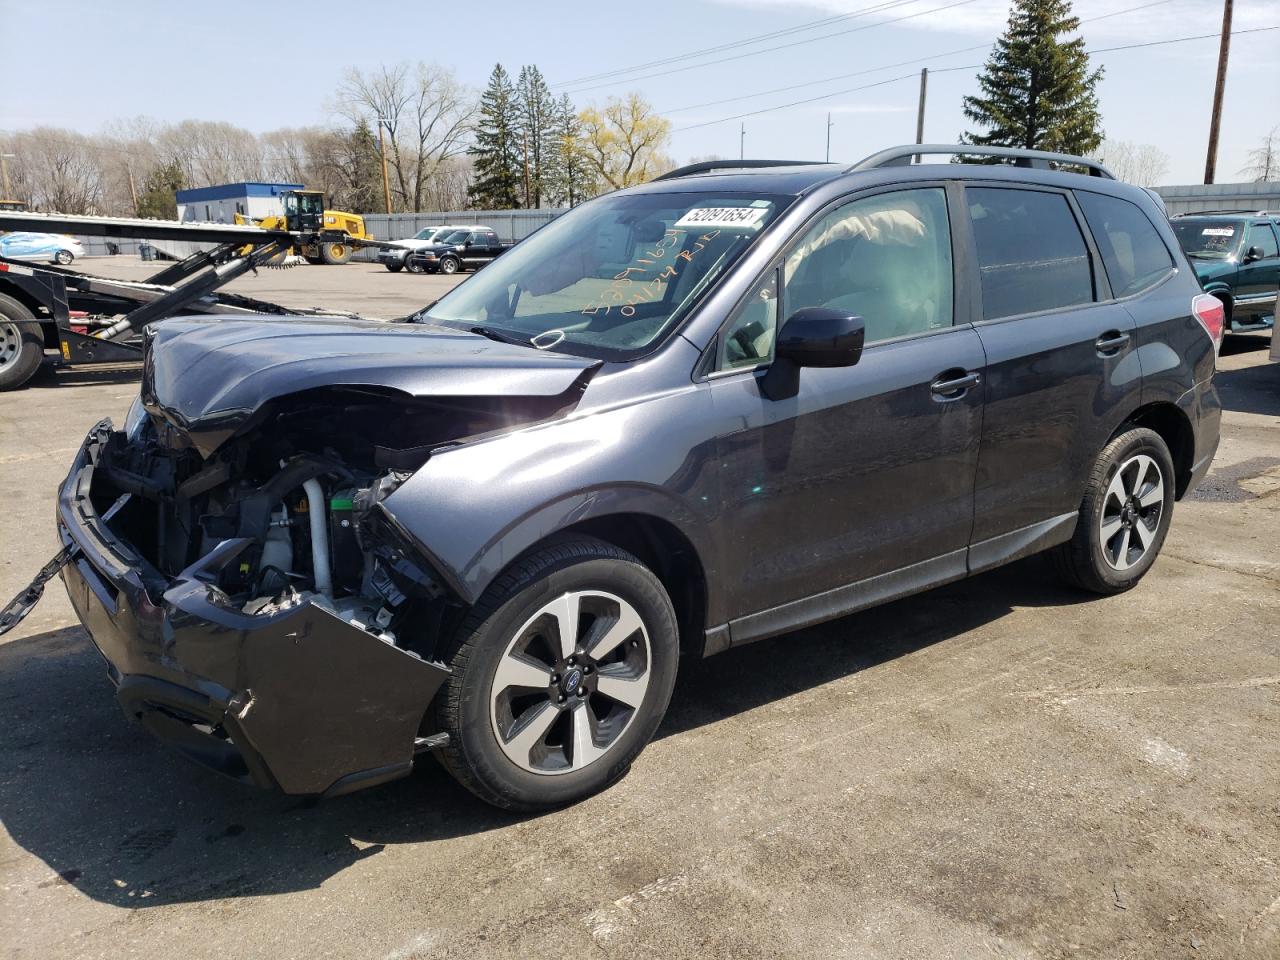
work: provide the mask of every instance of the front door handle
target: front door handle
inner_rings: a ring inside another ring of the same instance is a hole
[[[937,399],[947,401],[959,399],[971,388],[977,385],[980,381],[980,374],[976,372],[970,372],[959,377],[935,380],[931,385],[931,391]]]
[[[1099,354],[1105,356],[1115,356],[1129,341],[1131,335],[1113,330],[1102,334],[1095,342],[1096,349]]]

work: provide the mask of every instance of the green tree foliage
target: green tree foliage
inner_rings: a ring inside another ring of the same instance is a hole
[[[542,74],[536,66],[524,66],[521,71],[517,85],[517,96],[523,169],[524,205],[533,209],[542,206],[546,189],[544,182],[547,178],[548,168],[553,166],[553,130],[557,105]]]
[[[549,147],[542,177],[545,198],[552,206],[573,206],[600,193],[599,180],[585,156],[584,130],[577,111],[569,96],[565,93],[555,104],[553,117],[550,126]]]
[[[491,74],[490,81],[481,98],[473,145],[469,151],[474,163],[475,179],[468,191],[472,206],[483,209],[510,209],[519,207],[523,188],[519,106],[515,89],[508,72],[498,63]]]
[[[1063,41],[1062,36],[1077,31],[1080,21],[1072,14],[1070,0],[1014,0],[1005,33],[998,40],[978,80],[982,95],[964,97],[964,115],[984,130],[963,135],[963,143],[1028,148],[1085,155],[1097,149],[1103,140],[1096,88],[1103,68],[1091,71],[1082,37]]]
[[[339,209],[368,212],[385,210],[381,163],[376,136],[365,119],[361,119],[354,129],[341,135],[337,167],[344,181],[344,204]]]
[[[137,215],[144,218],[177,219],[176,191],[185,189],[185,178],[181,163],[177,160],[171,160],[153,170],[146,178],[138,198]]]

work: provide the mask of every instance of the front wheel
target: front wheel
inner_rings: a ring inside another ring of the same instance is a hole
[[[443,274],[450,275],[454,274],[460,269],[460,263],[455,257],[444,257],[439,264],[439,272]]]
[[[407,257],[405,263],[405,267],[410,273],[419,274],[425,272],[425,268],[422,262],[411,257]]]
[[[321,243],[320,248],[321,258],[326,265],[339,265],[346,264],[352,257],[352,247],[343,243]]]
[[[1097,458],[1088,483],[1072,539],[1056,548],[1051,555],[1060,574],[1070,583],[1098,594],[1115,594],[1132,588],[1152,566],[1165,540],[1170,523],[1175,496],[1173,462],[1166,443],[1158,434],[1148,428],[1132,427],[1110,441]]]
[[[499,807],[528,810],[561,805],[589,796],[618,780],[655,733],[668,705],[675,679],[679,646],[675,613],[659,579],[632,555],[592,537],[563,538],[521,559],[489,589],[457,633],[449,662],[452,672],[437,702],[436,722],[451,738],[438,755],[451,774],[479,797]]]
[[[70,265],[74,260],[74,256],[72,252],[64,249],[57,252],[55,256],[55,262],[60,265]]]
[[[389,272],[396,273],[400,272],[405,264],[386,262],[384,265]]]

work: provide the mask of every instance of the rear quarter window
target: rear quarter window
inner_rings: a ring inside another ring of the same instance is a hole
[[[1077,198],[1098,248],[1114,297],[1121,298],[1137,294],[1156,284],[1172,271],[1174,264],[1168,250],[1155,227],[1139,206],[1124,199],[1078,190]]]

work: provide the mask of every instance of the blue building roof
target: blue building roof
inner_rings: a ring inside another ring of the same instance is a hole
[[[176,201],[180,204],[207,202],[218,200],[252,197],[268,197],[277,196],[286,191],[303,189],[304,185],[295,183],[243,182],[190,189],[176,191]]]

